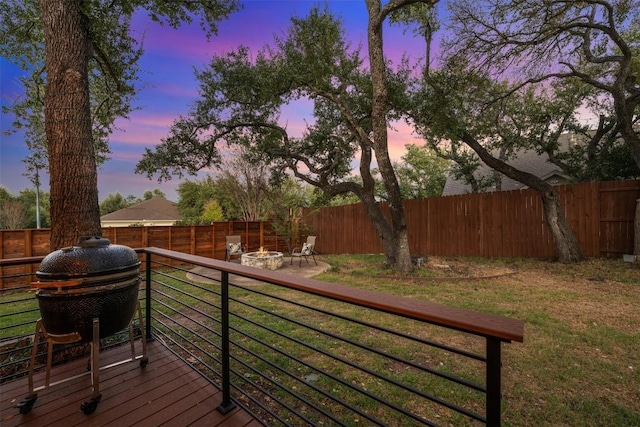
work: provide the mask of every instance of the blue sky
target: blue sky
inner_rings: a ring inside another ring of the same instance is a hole
[[[200,69],[208,63],[212,55],[230,51],[241,45],[249,46],[253,52],[272,42],[274,34],[281,34],[286,30],[291,16],[303,16],[316,2],[293,0],[250,0],[244,2],[244,8],[219,25],[219,35],[208,42],[197,24],[176,30],[154,23],[143,14],[137,16],[133,25],[138,37],[145,33],[144,52],[140,65],[142,72],[139,76],[145,85],[134,105],[139,109],[133,112],[128,119],[119,120],[116,125],[121,129],[110,136],[111,159],[98,169],[98,185],[100,202],[111,193],[141,197],[145,190],[160,189],[171,200],[178,201],[176,187],[181,181],[175,177],[167,183],[158,183],[134,172],[135,166],[140,159],[145,148],[151,148],[167,135],[172,122],[181,114],[187,114],[190,106],[198,95],[198,86],[194,76],[194,67]],[[11,128],[12,117],[2,114],[0,121],[0,184],[16,195],[23,189],[32,187],[30,181],[24,176],[25,166],[22,161],[28,154],[21,132],[7,137],[3,132]],[[366,8],[363,0],[333,0],[328,3],[332,11],[343,18],[347,35],[354,44],[366,46]],[[395,26],[385,31],[385,49],[389,57],[396,62],[404,51],[415,57],[422,56],[425,44],[408,32],[404,34],[400,27]],[[21,89],[16,79],[22,72],[4,58],[0,58],[0,100],[4,106],[20,95]],[[406,144],[419,143],[408,128],[401,126],[389,135],[391,155],[397,159],[402,155]],[[290,130],[303,128],[303,121],[311,109],[293,104],[282,116]],[[43,176],[41,189],[48,191],[48,176]],[[198,177],[188,176],[183,179],[195,180],[205,176],[203,171]]]

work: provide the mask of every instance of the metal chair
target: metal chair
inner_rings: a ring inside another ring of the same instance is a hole
[[[246,252],[241,240],[241,236],[226,236],[226,251],[225,260],[230,261],[232,256],[240,256]]]
[[[301,266],[301,262],[303,257],[309,264],[308,256],[312,256],[312,258],[317,266],[317,262],[314,255],[314,251],[316,239],[316,236],[308,236],[306,242],[302,246],[298,252],[298,247],[294,248],[291,254],[291,260],[290,264],[294,263],[293,262],[293,258],[296,257],[300,258],[299,266]]]

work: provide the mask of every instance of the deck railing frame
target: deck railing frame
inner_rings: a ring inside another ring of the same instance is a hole
[[[522,342],[524,333],[524,323],[518,320],[425,302],[412,300],[315,280],[297,277],[292,280],[291,276],[267,270],[263,270],[186,254],[180,254],[160,248],[145,248],[144,251],[149,255],[191,265],[201,266],[222,272],[221,279],[222,303],[223,370],[221,374],[223,379],[222,388],[228,399],[233,385],[227,382],[231,377],[228,370],[229,345],[226,341],[230,334],[228,316],[230,315],[228,301],[229,274],[252,279],[351,304],[420,321],[445,328],[486,338],[486,407],[485,418],[486,425],[498,427],[501,423],[501,386],[502,344],[513,341]],[[153,262],[147,262],[147,269],[151,269]],[[225,401],[220,408],[228,406],[229,401]]]
[[[234,357],[230,337],[233,328],[229,317],[238,315],[230,310],[229,286],[234,286],[229,279],[230,275],[247,278],[321,297],[415,320],[448,329],[482,337],[486,340],[485,355],[477,358],[484,359],[486,376],[486,402],[484,418],[477,419],[490,426],[501,426],[502,403],[501,399],[502,343],[523,342],[524,324],[518,320],[435,304],[423,301],[418,301],[306,278],[298,277],[193,255],[157,248],[137,249],[145,262],[142,276],[145,282],[143,298],[146,318],[146,336],[150,339],[159,338],[152,325],[157,319],[153,315],[154,299],[153,264],[198,266],[220,272],[220,350],[220,384],[223,394],[223,400],[218,409],[225,414],[239,403],[246,409],[246,405],[235,400],[232,391],[238,387],[233,383],[231,361]],[[39,262],[42,257],[31,257],[20,260],[0,260],[0,267],[6,265],[18,265]],[[424,425],[435,425],[425,420]],[[268,413],[270,408],[263,408]],[[465,349],[459,349],[463,354]]]

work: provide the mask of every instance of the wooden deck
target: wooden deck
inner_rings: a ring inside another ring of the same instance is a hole
[[[92,396],[91,379],[88,374],[39,390],[37,399],[30,413],[22,415],[16,406],[28,393],[28,379],[24,378],[0,385],[0,423],[2,427],[24,426],[28,427],[51,426],[130,426],[145,427],[167,426],[178,427],[184,426],[253,427],[263,426],[247,413],[237,407],[224,416],[216,410],[221,401],[221,392],[159,343],[151,341],[148,346],[149,363],[143,370],[138,361],[125,363],[115,367],[101,370],[99,385],[102,398],[94,413],[86,416],[80,409],[81,404]],[[52,383],[87,372],[87,358],[52,368]],[[101,353],[99,362],[103,366],[128,358],[130,354],[128,345]],[[35,375],[35,388],[43,384],[43,375]]]

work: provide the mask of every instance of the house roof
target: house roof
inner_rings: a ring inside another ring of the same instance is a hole
[[[521,150],[512,158],[506,161],[507,163],[519,170],[530,173],[552,184],[565,183],[570,180],[559,167],[549,162],[546,155],[539,154],[533,150]],[[446,182],[442,194],[444,196],[450,195],[465,194],[472,192],[471,186],[463,182],[465,181],[455,179],[452,174],[448,174]],[[502,174],[501,185],[501,191],[515,190],[527,188],[524,184],[503,175]],[[474,175],[478,177],[490,176],[495,171],[483,163],[481,163]],[[569,135],[563,134],[560,139],[561,146],[565,146],[571,142]],[[495,189],[490,189],[486,191],[495,191]]]
[[[155,197],[150,199],[123,209],[101,216],[101,221],[129,221],[133,222],[138,221],[177,221],[181,220],[176,203],[169,201],[162,197]]]

